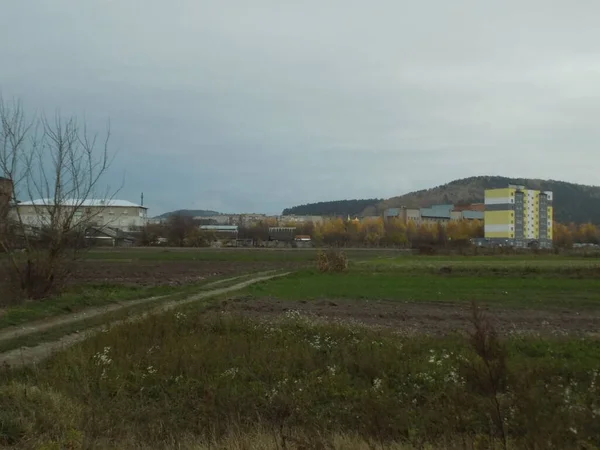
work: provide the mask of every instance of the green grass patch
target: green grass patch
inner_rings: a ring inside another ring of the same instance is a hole
[[[384,271],[378,272],[353,271],[340,274],[323,274],[312,271],[302,271],[288,276],[251,286],[246,291],[256,297],[273,297],[292,300],[315,299],[379,299],[405,301],[456,302],[468,302],[475,301],[486,305],[539,308],[554,307],[598,307],[600,303],[600,279],[513,278],[509,277],[478,276],[470,277],[437,276]]]
[[[569,268],[600,268],[600,263],[586,258],[581,258],[558,256],[534,256],[530,255],[514,256],[414,256],[408,255],[394,256],[378,255],[361,262],[370,267],[399,269],[414,268],[437,268],[450,266],[457,268],[509,268],[517,270],[525,268],[536,268],[542,270]]]
[[[104,284],[86,285],[74,287],[64,294],[39,301],[28,302],[21,305],[9,307],[2,311],[0,318],[0,329],[11,326],[21,325],[25,323],[79,311],[87,308],[107,305],[124,301],[153,296],[165,295],[174,292],[174,287],[152,287],[124,286]]]
[[[74,423],[72,416],[65,418],[74,434],[83,438],[82,447],[94,447],[97,442],[130,442],[132,446],[154,448],[176,447],[185,437],[209,439],[227,436],[233,429],[243,433],[261,426],[279,443],[294,430],[303,430],[307,435],[327,439],[327,435],[353,433],[383,449],[390,442],[401,442],[416,448],[452,442],[476,442],[476,448],[490,448],[502,438],[493,418],[498,414],[510,448],[592,448],[600,436],[600,378],[599,374],[600,346],[595,340],[512,338],[506,341],[507,369],[495,401],[472,368],[481,363],[465,339],[457,336],[440,339],[334,324],[312,323],[292,312],[279,322],[257,322],[235,316],[201,314],[189,309],[114,328],[57,355],[37,368],[4,372],[6,385],[40,386],[81,412]],[[21,412],[26,405],[9,403],[15,416],[39,417]],[[8,430],[3,432],[17,444],[23,435]],[[45,431],[30,427],[29,440]],[[61,430],[55,441],[68,440],[67,430]],[[0,411],[9,402],[0,394]]]

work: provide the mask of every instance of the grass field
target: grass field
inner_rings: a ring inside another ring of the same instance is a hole
[[[455,302],[469,302],[474,301],[488,305],[535,308],[564,307],[573,307],[596,308],[600,306],[600,279],[568,279],[552,277],[535,278],[531,277],[494,277],[488,274],[484,276],[446,276],[414,273],[405,274],[392,271],[376,272],[366,271],[353,271],[346,274],[321,274],[314,271],[303,271],[287,277],[251,287],[247,292],[256,297],[273,297],[292,300],[311,299],[381,299],[402,301]]]
[[[259,322],[229,315],[209,314],[190,308],[108,331],[54,357],[39,369],[9,372],[0,394],[0,423],[4,423],[4,440],[34,447],[41,445],[109,447],[123,441],[140,448],[173,448],[184,439],[197,443],[225,439],[233,431],[249,436],[260,428],[281,447],[287,438],[288,448],[326,448],[334,436],[355,435],[355,442],[366,442],[379,448],[395,443],[422,449],[426,442],[439,448],[488,448],[506,441],[509,448],[591,448],[600,433],[600,388],[598,374],[600,347],[595,340],[544,340],[533,338],[508,339],[505,343],[506,361],[490,356],[491,364],[502,368],[496,388],[488,386],[484,361],[467,341],[456,336],[439,339],[400,335],[389,330],[375,330],[338,324],[315,324],[292,311],[279,321]],[[291,445],[299,429],[308,447]]]
[[[600,316],[600,266],[594,259],[557,257],[411,257],[392,252],[350,252],[350,267],[347,273],[325,274],[306,267],[315,256],[315,251],[154,251],[91,252],[92,264],[175,265],[213,264],[264,264],[264,258],[275,267],[292,261],[297,269],[293,274],[248,287],[240,293],[190,305],[134,323],[116,326],[56,355],[34,368],[0,369],[0,445],[22,448],[174,448],[373,449],[598,449],[600,445]],[[135,287],[117,294],[102,285],[85,301],[95,305],[95,296],[136,295],[137,290],[199,289],[201,285]],[[487,317],[503,326],[491,329],[485,316],[468,323],[472,300],[487,309]],[[46,308],[72,308],[73,299],[50,302]],[[61,330],[49,330],[47,335],[54,339]]]

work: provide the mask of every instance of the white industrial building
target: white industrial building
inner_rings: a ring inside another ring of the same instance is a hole
[[[82,200],[68,199],[61,203],[61,207],[68,215],[75,209],[73,216],[74,223],[82,222],[99,227],[108,227],[125,231],[134,231],[146,225],[148,220],[146,207],[125,200],[111,199],[107,200],[93,199]],[[19,202],[12,212],[14,217],[18,214],[23,224],[33,227],[43,227],[49,223],[50,215],[55,203],[52,199],[38,199],[36,200]]]

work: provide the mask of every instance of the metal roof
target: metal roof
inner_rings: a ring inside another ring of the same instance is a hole
[[[87,199],[83,200],[77,199],[66,199],[61,202],[61,206],[99,207],[134,207],[148,209],[148,208],[126,200],[112,199]],[[35,199],[37,200],[19,202],[19,205],[28,206],[54,206],[54,199]]]
[[[206,230],[225,231],[238,231],[238,226],[234,225],[202,225],[201,224],[200,229]]]
[[[441,218],[445,218],[450,219],[451,216],[451,212],[455,205],[449,204],[445,204],[443,205],[433,205],[429,208],[421,208],[420,211],[422,217]]]
[[[468,219],[479,219],[483,220],[484,218],[484,213],[483,211],[479,211],[463,210],[462,213],[463,218]]]

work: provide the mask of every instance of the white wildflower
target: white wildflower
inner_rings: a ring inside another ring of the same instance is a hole
[[[321,350],[321,340],[319,335],[317,334],[310,340],[309,341],[309,345],[315,349],[319,350],[320,348]]]
[[[288,319],[293,320],[297,320],[301,318],[302,316],[301,312],[297,310],[287,310],[284,315]]]
[[[233,379],[238,374],[239,370],[237,367],[233,367],[224,371],[221,376],[224,377],[232,378]]]
[[[112,360],[109,356],[110,351],[110,347],[104,347],[103,351],[101,352],[96,353],[93,358],[95,359],[97,367],[98,366],[104,366],[112,364]]]
[[[382,379],[378,378],[375,378],[373,381],[373,390],[377,392],[381,391],[382,385]]]

